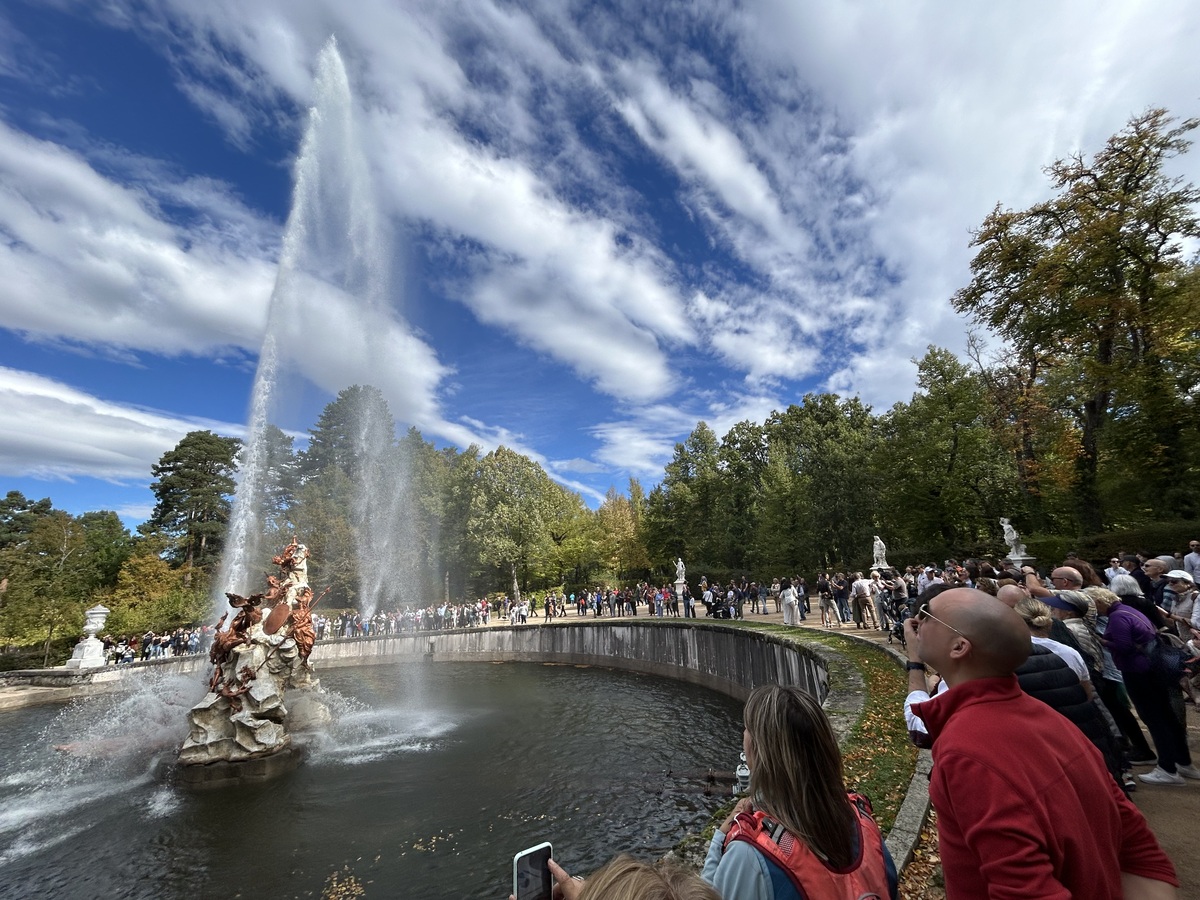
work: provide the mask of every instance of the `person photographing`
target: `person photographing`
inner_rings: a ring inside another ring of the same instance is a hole
[[[790,900],[813,897],[897,897],[897,873],[865,798],[845,791],[841,757],[835,735],[816,698],[796,687],[765,685],[753,690],[745,705],[743,747],[751,773],[749,796],[740,800],[713,836],[701,876],[719,891],[724,900]]]

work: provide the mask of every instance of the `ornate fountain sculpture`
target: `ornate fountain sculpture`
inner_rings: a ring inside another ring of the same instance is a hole
[[[273,561],[279,568],[279,576],[267,576],[268,591],[246,597],[227,592],[229,603],[237,612],[227,629],[222,630],[228,611],[219,619],[210,652],[213,670],[207,695],[188,713],[189,734],[178,754],[181,775],[188,783],[208,785],[262,779],[295,766],[301,757],[288,731],[328,723],[329,711],[320,698],[321,690],[308,659],[315,641],[310,612],[317,601],[307,580],[308,549],[294,539]],[[285,707],[284,694],[290,688],[294,692]]]

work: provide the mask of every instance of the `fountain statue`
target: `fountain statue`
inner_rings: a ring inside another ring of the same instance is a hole
[[[258,780],[292,767],[299,759],[287,727],[308,727],[329,722],[329,711],[320,698],[321,690],[308,659],[315,643],[310,611],[317,601],[307,579],[308,549],[294,538],[272,561],[279,567],[279,576],[267,576],[268,591],[245,597],[228,592],[228,602],[237,612],[227,629],[221,630],[229,613],[221,615],[209,654],[214,667],[205,697],[188,712],[189,734],[177,756],[185,782],[204,785],[249,779]],[[294,701],[303,711],[301,715],[290,715],[283,696],[289,688],[299,692]]]
[[[873,556],[872,569],[882,570],[890,567],[886,559],[886,546],[879,535],[875,535],[873,542]]]

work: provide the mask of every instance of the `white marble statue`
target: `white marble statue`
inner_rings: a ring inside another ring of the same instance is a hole
[[[885,569],[890,567],[886,559],[886,546],[879,535],[875,535],[873,543],[873,556],[872,569]]]
[[[1027,558],[1026,548],[1024,544],[1020,542],[1019,536],[1016,530],[1012,525],[1009,518],[1001,516],[999,520],[1003,530],[1004,539],[1009,548],[1009,558],[1014,560]]]
[[[685,565],[681,557],[678,557],[676,561],[676,582],[681,582],[686,581],[686,570]]]

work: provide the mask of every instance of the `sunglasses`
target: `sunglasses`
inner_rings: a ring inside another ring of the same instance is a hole
[[[965,634],[932,614],[926,606],[918,611],[916,618],[918,623],[921,623],[930,620],[937,622],[965,639],[967,639]]]

